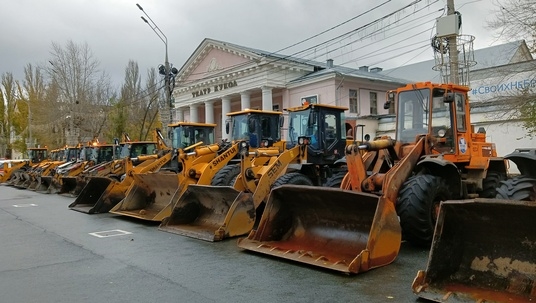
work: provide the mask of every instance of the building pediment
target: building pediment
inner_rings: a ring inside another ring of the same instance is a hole
[[[250,68],[255,65],[263,58],[259,55],[242,50],[240,50],[225,43],[209,39],[205,39],[192,55],[179,72],[178,79],[179,82],[190,83],[201,81],[221,75],[223,73],[228,73],[238,69]]]
[[[295,71],[306,72],[310,72],[315,69],[315,65],[288,59],[283,56],[277,56],[268,52],[241,46],[234,44],[206,38],[199,46],[179,71],[176,79],[179,85],[185,87],[207,82],[221,81],[219,78],[238,73],[249,73],[254,70],[269,66],[279,69],[289,69]]]

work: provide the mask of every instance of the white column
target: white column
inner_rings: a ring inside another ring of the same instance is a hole
[[[240,92],[241,100],[241,110],[243,110],[249,108],[250,108],[250,92],[248,91],[244,91],[246,92]]]
[[[176,111],[176,122],[184,122],[184,110],[181,108],[177,108]]]
[[[262,110],[267,110],[271,111],[273,110],[272,103],[273,102],[272,97],[272,89],[273,88],[264,86],[260,88],[262,89]]]
[[[198,122],[198,104],[193,104],[189,106],[190,110],[190,122]]]
[[[204,101],[205,107],[205,123],[214,123],[214,100]]]
[[[231,140],[231,134],[227,134],[226,131],[226,125],[227,115],[231,110],[231,99],[229,96],[226,96],[222,97],[222,140],[225,139]]]

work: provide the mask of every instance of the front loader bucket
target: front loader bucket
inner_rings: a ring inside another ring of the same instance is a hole
[[[238,239],[238,246],[244,249],[313,265],[350,274],[364,272],[374,268],[386,265],[394,261],[398,254],[401,242],[401,231],[397,215],[393,203],[388,203],[384,198],[371,194],[333,188],[295,185],[285,185],[272,189],[257,229],[252,231],[247,238]]]
[[[533,221],[536,216],[536,202],[528,202],[485,199],[474,199],[476,200],[446,201],[441,204],[426,271],[419,271],[412,285],[413,290],[418,296],[437,302],[536,302],[536,226]]]
[[[160,222],[171,214],[172,206],[171,201],[174,194],[179,189],[179,177],[176,173],[162,172],[155,173],[133,174],[133,182],[124,199],[117,204],[110,212],[116,214],[133,217],[144,220]]]
[[[76,198],[74,202],[69,205],[70,209],[81,212],[90,214],[99,213],[106,213],[117,203],[124,197],[124,192],[121,194],[121,187],[118,182],[106,177],[92,177]]]
[[[232,187],[197,185],[189,185],[185,192],[179,197],[174,197],[174,201],[178,199],[173,208],[171,216],[164,220],[159,228],[161,230],[207,241],[220,241],[226,238],[247,234],[254,227],[256,212],[251,193],[239,192]]]
[[[39,179],[40,179],[39,183],[36,188],[36,191],[39,192],[46,193],[51,184],[52,184],[53,176],[49,175],[50,176],[40,176]]]
[[[21,182],[18,182],[16,186],[17,187],[21,188],[25,188],[26,190],[31,183],[31,177],[28,171],[26,171],[21,174]]]
[[[58,192],[60,194],[65,194],[72,195],[74,194],[72,192],[76,189],[77,185],[77,176],[66,176],[61,178],[61,186]]]
[[[52,176],[51,182],[49,186],[46,191],[46,193],[50,194],[54,194],[61,193],[62,185],[62,179],[65,177],[60,177],[58,178],[54,176],[53,178]]]

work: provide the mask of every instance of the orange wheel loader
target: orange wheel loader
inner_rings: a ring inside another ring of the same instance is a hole
[[[385,107],[396,106],[396,139],[384,138],[375,141],[347,146],[346,153],[348,172],[342,181],[326,183],[337,184],[338,188],[327,188],[285,185],[272,189],[258,228],[252,231],[247,238],[239,239],[238,246],[244,249],[335,270],[349,274],[358,273],[389,264],[397,258],[402,238],[416,245],[429,246],[432,240],[440,202],[448,199],[474,197],[495,197],[497,184],[506,177],[506,164],[504,159],[496,156],[495,144],[486,142],[483,129],[475,133],[470,123],[468,93],[469,88],[457,85],[424,82],[411,84],[388,93]],[[360,150],[367,151],[362,156]]]

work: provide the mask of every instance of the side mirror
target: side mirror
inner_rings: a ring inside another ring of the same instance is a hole
[[[227,121],[226,122],[225,128],[226,134],[229,134],[230,128],[230,123],[231,122]]]
[[[454,93],[446,93],[443,98],[443,102],[446,103],[452,103],[454,101],[455,97]]]
[[[284,125],[284,117],[282,116],[280,116],[279,121],[279,126],[281,129]]]

